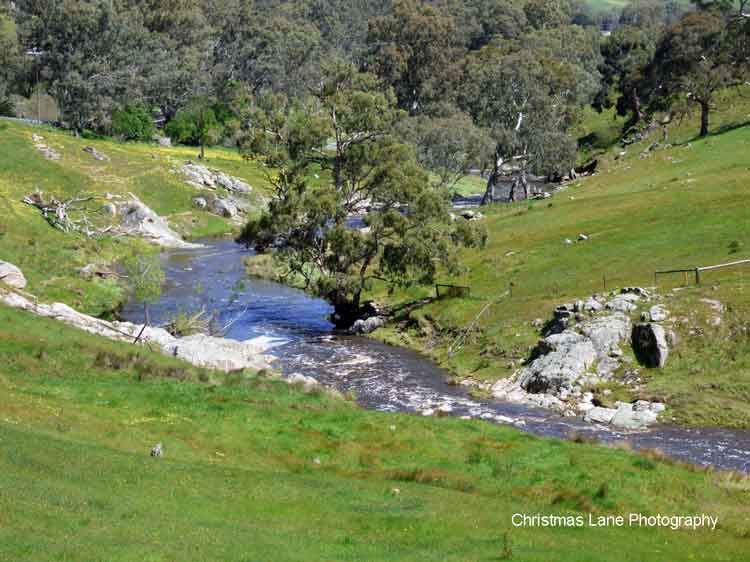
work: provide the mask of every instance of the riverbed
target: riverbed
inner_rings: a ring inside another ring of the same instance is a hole
[[[466,387],[447,384],[449,373],[428,359],[410,350],[387,345],[368,338],[337,333],[327,318],[332,309],[326,302],[280,284],[247,277],[242,260],[253,253],[229,240],[202,241],[204,248],[162,253],[162,266],[166,275],[166,283],[159,301],[151,307],[151,319],[156,324],[165,323],[180,311],[190,312],[203,309],[213,316],[215,325],[226,330],[224,336],[232,339],[261,341],[269,347],[268,354],[276,359],[276,367],[285,374],[300,373],[314,378],[323,384],[343,392],[353,392],[361,406],[374,410],[418,414],[432,410],[455,416],[511,425],[540,436],[566,439],[575,433],[609,443],[628,442],[633,448],[656,448],[677,459],[692,463],[748,472],[750,468],[750,431],[713,428],[684,428],[662,425],[640,432],[624,432],[562,416],[550,411],[490,399],[482,400],[471,397]],[[124,319],[143,322],[141,306],[127,305],[123,312]]]

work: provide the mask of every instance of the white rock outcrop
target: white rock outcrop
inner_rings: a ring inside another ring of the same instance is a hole
[[[118,205],[117,212],[122,218],[120,230],[123,234],[142,237],[148,241],[164,248],[200,248],[200,245],[186,242],[175,232],[170,228],[166,220],[158,215],[150,208],[134,196],[131,195],[131,199]]]
[[[230,192],[244,194],[250,193],[253,189],[249,185],[242,180],[224,173],[218,170],[209,169],[205,166],[191,162],[188,162],[182,166],[180,170],[187,179],[188,184],[201,189],[215,189],[219,187],[223,188]]]
[[[0,260],[0,283],[16,289],[25,289],[27,282],[25,277],[20,269],[11,263]]]
[[[178,339],[162,328],[146,327],[141,336],[141,342],[150,344],[165,354],[184,360],[194,365],[228,372],[246,369],[260,370],[271,368],[271,358],[263,354],[269,348],[261,343],[250,341],[242,342],[203,335],[197,335]],[[85,315],[62,303],[46,304],[34,302],[24,295],[0,289],[0,302],[12,307],[25,310],[42,317],[52,318],[90,333],[116,340],[133,342],[144,326],[126,322],[111,322]]]

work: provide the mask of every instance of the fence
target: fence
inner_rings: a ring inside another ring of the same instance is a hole
[[[457,298],[469,296],[471,288],[467,286],[454,285],[440,284],[435,284],[436,296],[437,298],[446,297],[453,297]],[[441,289],[443,290],[441,295]]]
[[[704,272],[739,266],[739,265],[750,264],[750,260],[746,259],[728,263],[710,266],[660,271],[656,271],[654,274],[654,284],[658,285],[658,276],[670,274],[683,273],[686,286],[688,283],[688,275],[693,273],[695,280],[695,284],[699,285],[701,281],[701,273]]]

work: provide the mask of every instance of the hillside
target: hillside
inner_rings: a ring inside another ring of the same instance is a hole
[[[537,438],[509,428],[485,423],[368,412],[319,392],[308,393],[262,376],[211,374],[125,344],[115,344],[21,312],[0,308],[0,521],[0,561],[113,560],[439,560],[604,561],[643,560],[655,553],[668,560],[741,560],[747,548],[747,477],[688,469],[660,459],[657,453],[634,454],[626,450]],[[633,513],[706,514],[720,517],[716,531],[636,528],[519,528],[511,526],[512,513],[596,516]],[[163,443],[164,457],[151,458],[148,451],[157,442]]]
[[[29,280],[29,291],[43,299],[65,302],[85,312],[98,315],[115,309],[123,298],[120,288],[112,279],[84,280],[78,270],[90,264],[105,268],[118,259],[134,251],[156,251],[133,237],[104,236],[93,239],[64,233],[49,226],[38,210],[21,202],[23,197],[38,190],[63,200],[79,196],[95,196],[94,203],[90,207],[90,218],[95,221],[105,221],[101,208],[107,201],[106,194],[127,197],[132,193],[169,222],[171,227],[188,239],[228,233],[234,228],[228,220],[196,208],[191,200],[208,192],[188,185],[179,170],[184,163],[196,158],[198,149],[187,147],[164,148],[158,145],[82,139],[49,127],[38,127],[4,119],[0,124],[0,150],[5,156],[0,162],[0,255],[23,270]],[[254,188],[249,197],[250,204],[255,207],[264,196],[265,178],[258,169],[245,164],[236,151],[216,148],[208,151],[206,165],[241,178]],[[43,142],[61,155],[60,160],[48,160],[34,147],[33,134],[44,138]],[[92,146],[110,160],[98,161],[82,149]]]
[[[556,305],[626,286],[654,286],[654,271],[713,265],[750,257],[750,215],[746,201],[750,193],[750,168],[746,157],[750,148],[750,128],[742,126],[750,117],[745,91],[725,93],[714,123],[715,134],[699,141],[693,138],[697,130],[695,118],[670,126],[668,144],[663,144],[661,130],[624,150],[615,140],[612,115],[590,116],[585,123],[592,154],[600,159],[599,173],[571,183],[551,199],[483,208],[488,236],[487,248],[462,254],[467,274],[442,281],[470,287],[470,297],[436,301],[401,315],[398,331],[386,329],[380,335],[387,340],[425,350],[460,376],[489,381],[510,376],[540,337],[532,322],[536,319],[548,320]],[[745,352],[747,340],[733,340],[740,348],[720,344],[735,333],[744,333],[748,320],[748,266],[704,274],[701,287],[689,287],[674,294],[670,290],[685,283],[680,275],[659,278],[658,292],[670,295],[667,304],[676,317],[690,318],[677,328],[683,338],[666,370],[645,372],[644,398],[659,398],[680,406],[672,413],[681,423],[750,427],[750,369]],[[496,301],[511,288],[513,293],[487,309],[458,353],[451,355],[448,348],[488,303]],[[377,296],[398,306],[434,296],[434,288],[421,288],[391,298],[376,292]],[[720,327],[710,325],[711,310],[700,299],[720,300],[731,312]],[[590,239],[566,246],[565,239],[575,241],[581,233]],[[649,145],[661,143],[649,152]]]

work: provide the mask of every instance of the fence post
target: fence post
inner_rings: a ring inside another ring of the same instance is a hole
[[[695,281],[696,285],[700,285],[700,268],[696,268],[695,271]]]

